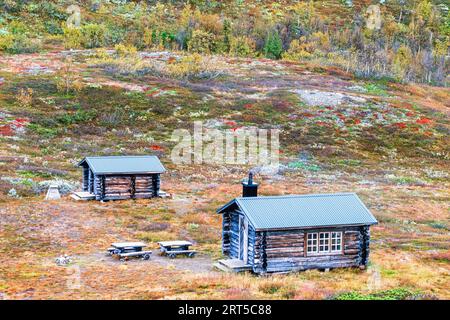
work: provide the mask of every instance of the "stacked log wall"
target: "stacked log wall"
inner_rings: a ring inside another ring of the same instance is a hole
[[[104,187],[104,176],[94,175],[93,181],[94,185],[94,192],[96,200],[102,200],[104,196],[103,185]]]
[[[105,198],[111,199],[120,198],[131,198],[132,192],[131,186],[132,182],[131,176],[109,175],[105,177],[105,184],[104,188]]]
[[[222,215],[222,253],[225,255],[230,256],[230,249],[231,245],[230,243],[231,239],[231,234],[230,230],[231,226],[231,214],[227,212]]]
[[[88,170],[88,182],[87,191],[91,193],[93,192],[94,188],[94,174],[90,168]]]
[[[149,198],[157,196],[157,189],[155,189],[155,176],[160,176],[158,175],[139,175],[135,176],[135,192],[134,196],[137,198]]]
[[[368,226],[365,226],[361,227],[361,237],[362,239],[360,243],[360,253],[361,257],[360,264],[362,266],[367,266],[367,265],[369,261],[369,257],[370,233],[370,227]]]
[[[94,192],[97,200],[115,200],[135,198],[150,198],[158,196],[160,181],[159,174],[147,175],[94,175],[92,180],[94,185]]]
[[[266,247],[266,236],[267,232],[264,232],[258,231],[256,232],[255,233],[254,250],[253,265],[253,271],[256,273],[265,273],[266,271],[267,263],[267,259],[265,247]]]
[[[156,174],[152,175],[153,188],[152,193],[153,191],[153,196],[155,197],[159,196],[160,184],[160,174]]]
[[[297,271],[311,269],[319,269],[360,266],[363,257],[361,247],[363,240],[361,231],[359,227],[349,227],[347,228],[334,228],[306,230],[260,231],[256,233],[255,242],[254,271],[258,273],[271,272],[284,272]],[[305,253],[305,234],[316,232],[333,232],[332,231],[343,232],[342,252],[338,253],[307,255]]]
[[[247,264],[252,265],[254,264],[255,247],[256,237],[256,232],[252,225],[249,222],[248,227],[248,245],[247,260]]]
[[[89,191],[89,173],[90,171],[88,166],[84,165],[82,167],[82,175],[83,173],[82,180],[82,188],[85,192]]]

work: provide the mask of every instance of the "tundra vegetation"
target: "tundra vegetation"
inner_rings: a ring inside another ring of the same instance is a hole
[[[365,13],[371,1],[134,1],[116,0],[80,1],[80,25],[67,25],[69,1],[4,1],[0,5],[0,299],[128,298],[305,299],[423,299],[450,298],[449,291],[449,110],[448,69],[449,13],[444,1],[385,1],[380,5],[382,18],[380,29],[367,28]],[[225,274],[212,270],[213,261],[220,258],[221,217],[214,213],[217,208],[241,193],[240,181],[253,168],[263,195],[339,192],[357,192],[381,223],[373,227],[369,270],[334,270],[325,273],[316,270],[293,274],[258,277],[248,274]],[[168,170],[162,177],[161,189],[175,195],[170,199],[105,202],[74,202],[64,195],[79,187],[81,172],[74,165],[86,155],[117,155],[121,154],[153,154],[159,156]],[[204,128],[234,131],[240,128],[280,129],[280,168],[210,164],[175,165],[171,162],[172,132],[176,129],[192,130],[194,121],[202,121]],[[151,261],[118,262],[105,257],[102,252],[114,241],[139,240],[155,245],[158,240],[190,239],[201,253],[194,259],[167,260],[154,254]],[[47,186],[56,182],[64,198],[56,202],[43,201]],[[65,254],[72,255],[73,263],[64,267],[54,265],[54,258]]]

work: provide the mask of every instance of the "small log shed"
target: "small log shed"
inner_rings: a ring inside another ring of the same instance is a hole
[[[99,157],[87,157],[78,163],[78,166],[82,167],[83,173],[83,191],[88,192],[94,195],[96,200],[114,200],[158,197],[160,189],[160,174],[166,171],[159,159],[155,156],[101,156]]]
[[[257,196],[257,186],[250,177],[248,181],[243,183],[244,188],[243,197],[236,198],[216,211],[223,216],[222,248],[223,254],[233,260],[237,259],[242,260],[243,264],[256,274],[298,271],[309,269],[329,269],[341,267],[365,267],[368,262],[369,254],[370,232],[369,227],[378,222],[355,193],[315,194],[284,196]]]

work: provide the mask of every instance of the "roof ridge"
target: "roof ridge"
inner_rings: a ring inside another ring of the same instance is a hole
[[[117,155],[118,156],[112,155],[108,156],[86,156],[85,159],[90,158],[130,158],[147,157],[156,157],[158,156],[152,155],[127,155],[123,156]]]
[[[237,197],[234,199],[241,200],[257,200],[272,199],[291,198],[302,197],[300,198],[311,197],[325,197],[342,196],[346,196],[353,195],[357,196],[358,195],[354,192],[344,192],[340,193],[336,193],[316,194],[307,194],[287,195],[275,195],[267,196],[247,197]]]

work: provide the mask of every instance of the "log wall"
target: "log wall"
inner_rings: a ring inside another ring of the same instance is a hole
[[[239,259],[240,240],[239,237],[239,213],[235,211],[233,212],[228,212],[223,214],[223,218],[222,222],[223,226],[222,237],[222,250],[223,254],[228,256],[231,258]],[[255,230],[249,222],[248,227],[248,243],[247,254],[248,264],[253,264],[255,252],[255,244],[256,234]]]
[[[252,265],[254,264],[255,246],[256,236],[256,232],[252,225],[249,222],[248,227],[248,260],[247,264]]]
[[[114,200],[140,198],[150,198],[158,196],[159,192],[160,180],[159,174],[150,174],[146,175],[94,175],[93,179],[88,179],[94,183],[93,189],[97,200]]]
[[[222,253],[227,256],[231,256],[231,234],[230,230],[231,226],[231,213],[227,212],[222,215]]]
[[[85,164],[82,168],[82,187],[83,191],[87,192],[89,189],[89,173],[90,171],[88,166],[86,165]]]
[[[255,258],[253,267],[253,271],[257,273],[285,272],[296,271],[311,269],[320,269],[344,267],[353,267],[367,264],[368,240],[367,233],[368,227],[348,227],[346,228],[336,228],[301,230],[267,231],[260,231],[256,232],[255,241]],[[306,232],[330,232],[333,231],[343,232],[342,253],[338,253],[307,255],[305,253],[305,240]]]

